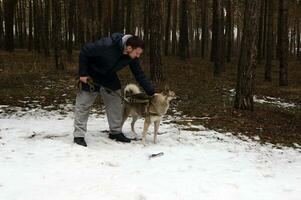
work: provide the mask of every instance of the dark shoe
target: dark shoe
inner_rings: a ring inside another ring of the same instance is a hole
[[[82,146],[87,147],[87,145],[85,141],[84,137],[74,137],[74,143],[75,143]]]
[[[131,141],[129,138],[125,137],[123,133],[119,133],[117,134],[109,134],[109,138],[113,140],[115,140],[121,142],[130,143]]]

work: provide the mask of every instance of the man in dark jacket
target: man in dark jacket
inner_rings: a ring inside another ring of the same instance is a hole
[[[108,37],[103,38],[93,43],[89,43],[83,46],[80,52],[79,59],[79,72],[82,89],[77,95],[75,109],[74,134],[74,142],[83,146],[87,146],[84,138],[87,128],[87,124],[90,108],[94,102],[98,94],[101,94],[104,102],[110,130],[109,138],[115,140],[122,142],[130,142],[130,139],[124,136],[121,125],[122,117],[122,102],[120,96],[117,94],[121,94],[121,85],[116,72],[129,65],[130,69],[136,80],[149,96],[154,95],[154,89],[153,87],[141,68],[139,58],[143,51],[144,47],[144,42],[135,36],[129,35],[125,35],[121,33],[115,33]],[[93,88],[88,82],[89,78],[93,80]]]

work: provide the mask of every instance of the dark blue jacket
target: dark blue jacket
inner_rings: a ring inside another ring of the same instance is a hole
[[[123,55],[123,50],[122,37],[125,35],[121,33],[114,33],[109,37],[105,37],[93,43],[88,43],[82,47],[79,57],[79,76],[90,76],[97,85],[101,85],[108,88],[112,90],[117,90],[121,88],[121,85],[118,77],[116,73],[118,71],[129,65],[132,72],[136,80],[139,84],[145,91],[150,96],[154,94],[154,89],[152,85],[146,76],[141,68],[139,58],[132,59],[127,55]],[[87,84],[83,84],[83,90],[88,90],[90,89]]]

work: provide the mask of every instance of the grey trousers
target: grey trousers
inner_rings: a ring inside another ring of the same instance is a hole
[[[99,94],[101,95],[105,105],[105,109],[109,125],[110,133],[115,134],[120,133],[122,129],[122,117],[123,111],[121,98],[115,93],[106,91],[104,88],[101,88],[99,92],[93,92],[81,91],[77,94],[76,101],[75,109],[74,130],[74,134],[73,132],[74,137],[84,137],[87,130],[87,123],[91,106],[92,106],[96,98]],[[121,93],[121,89],[114,92]]]

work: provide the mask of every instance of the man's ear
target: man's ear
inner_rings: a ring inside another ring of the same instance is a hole
[[[133,50],[132,46],[126,46],[126,50],[128,51],[132,51]]]

